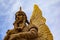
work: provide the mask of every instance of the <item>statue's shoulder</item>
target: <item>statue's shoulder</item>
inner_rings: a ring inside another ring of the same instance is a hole
[[[12,30],[9,30],[6,32],[9,36],[9,34],[13,34],[15,32],[14,29],[10,29]]]
[[[34,26],[36,25],[31,24],[29,26],[28,24],[29,30],[30,31],[32,29],[34,29],[38,31],[38,27]]]

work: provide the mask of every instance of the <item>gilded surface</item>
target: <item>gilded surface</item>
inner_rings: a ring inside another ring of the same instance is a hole
[[[53,37],[47,25],[45,24],[46,20],[42,15],[42,12],[37,5],[34,5],[34,9],[32,13],[32,15],[30,19],[30,22],[28,22],[26,14],[22,11],[21,6],[20,9],[17,13],[16,11],[15,18],[15,22],[13,23],[14,27],[13,29],[9,30],[6,32],[6,36],[5,36],[4,40],[53,40]]]

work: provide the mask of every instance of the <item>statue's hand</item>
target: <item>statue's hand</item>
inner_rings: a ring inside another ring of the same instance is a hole
[[[23,31],[22,30],[22,28],[18,27],[15,29],[19,32]]]
[[[9,40],[16,40],[20,37],[16,34],[13,34],[11,35]]]

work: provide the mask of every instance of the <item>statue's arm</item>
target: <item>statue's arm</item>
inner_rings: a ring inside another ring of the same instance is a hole
[[[9,37],[11,37],[10,40],[17,39],[15,38],[19,39],[17,38],[21,39],[19,38],[29,39],[33,39],[37,37],[38,37],[38,28],[34,26],[30,26],[29,30],[25,32],[21,32],[16,34],[13,34]],[[12,36],[13,36],[13,37],[12,38]]]
[[[10,31],[9,29],[6,33],[6,37],[5,35],[4,40],[8,40],[10,36],[9,33],[10,35]]]
[[[9,39],[11,34],[13,34],[13,30],[8,30],[6,33],[6,37],[5,35],[4,40],[8,40]]]
[[[38,36],[38,32],[37,29],[33,28],[31,28],[29,32],[24,32],[18,33],[18,36],[21,38],[25,38],[29,39],[36,38]]]

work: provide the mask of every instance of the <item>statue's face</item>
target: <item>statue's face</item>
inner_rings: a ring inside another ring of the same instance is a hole
[[[19,15],[15,15],[17,16],[16,20],[23,21],[24,16],[20,14],[17,14]]]

